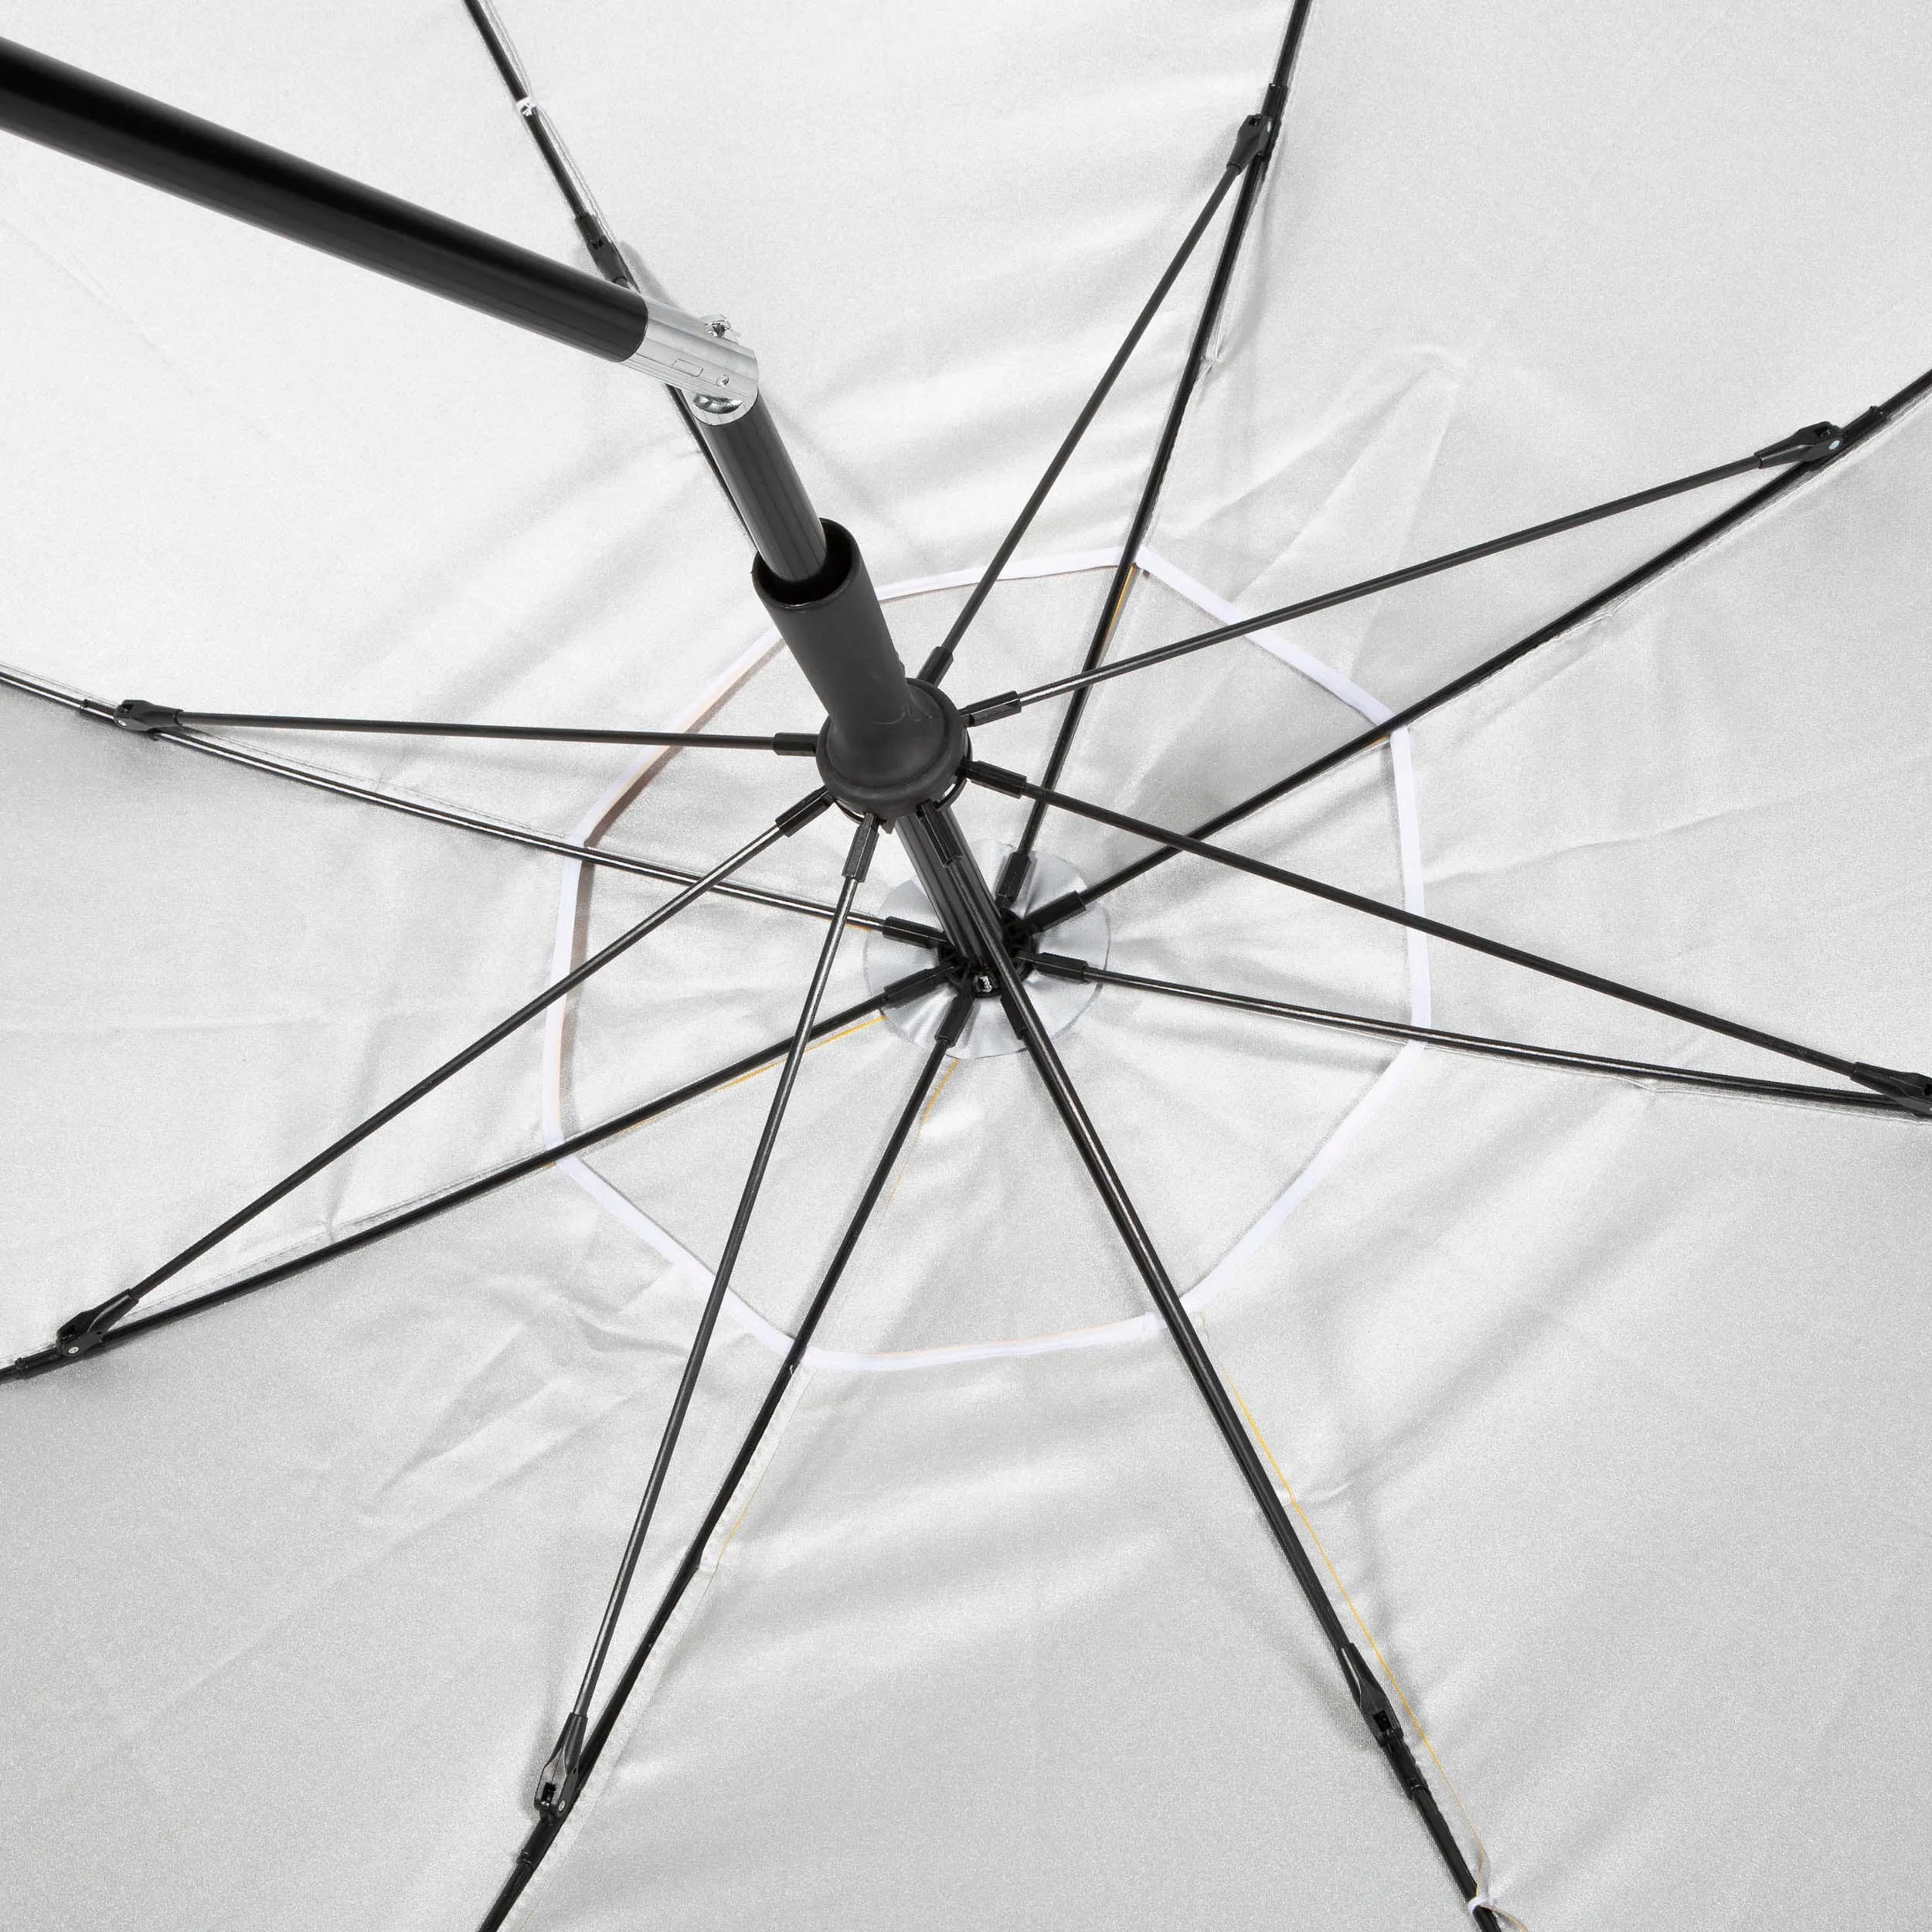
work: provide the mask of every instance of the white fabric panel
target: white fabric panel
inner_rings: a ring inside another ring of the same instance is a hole
[[[1499,1896],[1533,1926],[1670,1920],[1723,1929],[1842,1916],[1889,1927],[1916,1922],[1931,1760],[1911,1716],[1932,1696],[1923,1643],[1925,1315],[1911,1286],[1924,1189],[1923,1138],[1912,1126],[1481,1066],[1432,1053],[1328,1185],[1208,1318],[1211,1343],[1278,1449],[1369,1623],[1398,1668],[1498,1862]]]
[[[1886,3],[1825,11],[1782,0],[1740,11],[1638,0],[1611,9],[1316,7],[1266,206],[1270,247],[1252,256],[1155,538],[1158,547],[1247,608],[1264,607],[1740,456],[1818,417],[1843,422],[1931,365],[1932,266],[1906,240],[1900,209],[1932,185],[1932,126],[1921,111],[1932,27],[1923,9]],[[1702,496],[1304,621],[1301,639],[1398,703],[1573,603],[1718,505]],[[1800,100],[1859,102],[1855,112],[1793,112]]]
[[[1922,1386],[1925,1141],[1900,1123],[1350,1042],[1107,988],[1064,1039],[1084,1094],[1202,1325],[1495,1859],[1498,1900],[1535,1927],[1922,1919],[1931,1770]],[[660,1917],[716,1925],[1413,1928],[1464,1921],[1018,1057],[948,1075],[818,1339],[813,1362],[519,1923],[573,1932]],[[529,1827],[528,1794],[573,1686],[772,1085],[755,1077],[553,1172],[95,1364],[0,1391],[0,1921],[31,1931],[468,1927]],[[1116,645],[1124,651],[1843,421],[1932,363],[1932,282],[1912,212],[1932,186],[1923,10],[1315,5],[1282,144]],[[726,729],[808,726],[815,712],[782,654],[770,655],[741,538],[671,410],[647,385],[12,139],[0,142],[0,658],[107,697],[212,707],[669,725],[704,711]],[[1271,4],[883,9],[505,3],[509,26],[614,227],[677,301],[724,311],[758,349],[807,482],[886,582],[935,576],[891,604],[904,655],[938,639],[1256,104],[1286,9]],[[1926,505],[1932,417],[1921,409],[1782,505],[1482,691],[1230,835],[1244,849],[1865,1060],[1928,1063]],[[644,913],[662,889],[149,745],[0,692],[0,1360],[43,1342]],[[21,0],[7,32],[54,53],[566,260],[579,244],[458,0],[306,15]],[[1398,706],[1545,620],[1736,498],[1755,478],[1102,688],[1068,787],[1188,824],[1352,734],[1338,679]],[[780,912],[713,903],[597,981],[170,1287],[241,1273],[541,1144],[783,1034],[821,930]],[[1797,1070],[1187,859],[1108,901],[1123,968],[1595,1049],[1789,1077]],[[743,1318],[723,1322],[617,1654],[640,1630],[775,1367],[920,1060],[882,1024],[816,1052],[738,1283]],[[702,866],[811,782],[804,762],[692,753],[664,760],[618,811],[622,750],[404,741],[250,740],[281,757],[618,849]],[[962,650],[952,689],[974,698],[1069,668],[1082,648],[1205,286],[1206,243]],[[827,819],[749,876],[828,900],[846,828]],[[1050,821],[1046,842],[1091,878],[1143,849],[1087,824]],[[1046,706],[978,734],[982,755],[1037,770],[1056,725]],[[1013,800],[973,792],[960,813],[977,838],[1011,838]],[[905,876],[889,841],[865,891],[876,905]]]
[[[459,1235],[436,1223],[126,1350],[132,1377],[61,1376],[9,1388],[0,1424],[11,1503],[0,1622],[9,1740],[0,1774],[11,1825],[0,1873],[9,1926],[165,1928],[470,1923],[492,1890],[597,1613],[696,1315],[697,1298],[559,1177],[541,1176],[468,1210]],[[770,1376],[764,1350],[723,1337],[638,1591],[653,1602]]]
[[[1922,404],[1845,461],[1582,631],[1415,728],[1433,906],[1438,914],[1856,1060],[1917,1066],[1932,1056],[1923,961],[1932,892],[1924,859],[1932,825],[1925,777],[1932,761],[1932,677],[1924,646],[1932,617],[1925,506],[1932,480],[1932,413]],[[1563,1037],[1661,1047],[1702,1063],[1771,1067],[1767,1056],[1551,984],[1526,986],[1500,968],[1434,946],[1434,981],[1445,1025],[1535,1021]]]
[[[1386,1789],[1386,1774],[1281,1573],[1168,1345],[973,1365],[929,1376],[815,1378],[808,1385],[719,1565],[637,1710],[631,1735],[532,1894],[526,1925],[611,1929],[633,1923],[640,1897],[666,1915],[716,1926],[1243,1924],[1390,1928],[1454,1920],[1428,1842]]]
[[[0,1137],[10,1204],[0,1239],[8,1291],[0,1300],[0,1354],[9,1359],[44,1345],[53,1323],[139,1278],[529,999],[546,981],[551,868],[535,855],[379,812],[118,731],[1,690],[0,854],[4,854],[6,1073]],[[156,1294],[155,1304],[536,1148],[535,1028],[505,1043]]]

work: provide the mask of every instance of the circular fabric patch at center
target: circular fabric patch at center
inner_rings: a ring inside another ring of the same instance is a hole
[[[1026,979],[1028,994],[1050,1036],[1062,1034],[1092,1004],[1098,985],[1033,971]],[[955,1059],[975,1059],[1018,1052],[1021,1043],[996,996],[979,998],[951,1053]],[[1053,953],[1097,968],[1107,965],[1110,925],[1104,909],[1095,904],[1052,928],[1041,943]],[[869,936],[866,953],[866,980],[873,993],[883,995],[896,982],[931,964],[928,951],[875,932]],[[1068,862],[1049,852],[1036,852],[1028,876],[1011,910],[1019,916],[1084,887],[1085,881]],[[930,1045],[954,995],[948,988],[886,1010],[886,1022],[901,1036],[924,1047]],[[934,924],[937,919],[923,887],[913,879],[894,889],[881,910],[883,916]],[[998,879],[1012,846],[980,841],[972,846],[972,855],[985,879]]]
[[[1421,1046],[1291,1024],[1177,995],[1192,985],[1429,1023],[1428,954],[1421,937],[1194,856],[1147,867],[1150,842],[1060,811],[1018,904],[1022,911],[1080,889],[1101,896],[1042,937],[1044,948],[1121,976],[1097,985],[1033,970],[1024,983],[1171,1276],[1197,1311],[1240,1274],[1410,1071]],[[556,1165],[681,1274],[707,1284],[726,1242],[825,930],[851,828],[829,814],[787,838],[553,1010],[546,1031],[545,1134],[553,1141],[654,1094],[681,1097],[662,1114]],[[1108,1345],[1161,1332],[1076,1150],[995,998],[985,998],[930,1087],[806,1355],[815,1369],[873,1373],[942,1369],[964,1359]],[[932,951],[884,938],[883,917],[936,923],[898,840],[882,838],[832,976],[723,1304],[732,1324],[780,1355],[857,1210],[893,1117],[907,1104],[948,994],[879,1009],[886,988],[935,964]],[[1166,826],[1192,827],[1390,715],[1387,707],[1289,635],[1269,632],[1100,686],[1066,764],[1063,788]],[[789,761],[721,752],[641,757],[587,815],[577,835],[693,876],[796,801],[804,775]],[[1392,905],[1423,910],[1419,823],[1404,733],[1379,752],[1259,814],[1232,838]],[[1090,631],[1114,559],[1084,553],[1030,563],[998,586],[974,633],[961,690],[1019,689]],[[769,631],[679,716],[678,729],[794,730],[811,716],[810,689]],[[671,889],[573,862],[564,879],[553,971],[563,973],[633,924]],[[1145,549],[1114,646],[1127,655],[1240,614]],[[903,659],[916,663],[937,643],[978,573],[882,586]],[[1028,815],[1023,802],[969,786],[954,808],[983,875],[996,880]],[[1015,769],[1044,769],[1061,717],[1044,706],[987,729],[987,749]]]

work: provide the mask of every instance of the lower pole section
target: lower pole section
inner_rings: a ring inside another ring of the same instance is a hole
[[[842,526],[821,519],[810,501],[763,398],[729,422],[700,424],[700,431],[758,551],[753,573],[755,590],[828,714],[818,750],[821,772],[839,802],[855,814],[872,813],[889,823],[947,788],[964,752],[964,731],[954,708],[932,687],[909,681],[857,543]]]
[[[760,560],[773,577],[784,583],[801,583],[816,577],[825,565],[827,546],[825,532],[780,436],[770,409],[761,398],[736,418],[723,423],[697,423],[698,433],[740,515]]]
[[[961,865],[973,863],[963,847],[957,825],[949,812],[910,814],[894,828],[953,951],[975,977],[975,991],[990,995],[996,988],[998,982],[993,961],[960,876]]]
[[[890,823],[951,786],[965,751],[964,728],[954,707],[936,689],[907,679],[862,558],[851,534],[835,522],[824,522],[825,557],[816,574],[802,582],[782,580],[762,555],[753,569],[754,589],[828,713],[817,748],[821,773],[840,804],[855,814],[871,813]]]

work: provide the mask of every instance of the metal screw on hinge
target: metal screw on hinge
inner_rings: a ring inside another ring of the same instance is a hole
[[[707,393],[697,393],[690,397],[692,406],[706,417],[728,420],[741,412],[743,404],[740,398]],[[716,340],[736,339],[728,319],[720,314],[699,318],[701,327]]]

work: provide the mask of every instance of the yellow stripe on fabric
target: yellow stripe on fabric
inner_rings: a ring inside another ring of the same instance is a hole
[[[1303,1508],[1240,1390],[1224,1375],[1223,1379],[1240,1408],[1250,1430],[1327,1569],[1338,1592],[1456,1804],[1478,1851],[1478,1900],[1509,1925],[1528,1932],[1522,1921],[1496,1906],[1488,1895],[1490,1862],[1487,1849],[1469,1811],[1395,1674],[1348,1590],[1307,1512]]]
[[[883,1022],[883,1015],[875,1015],[807,1046],[807,1053],[815,1052]],[[716,1091],[723,1091],[760,1077],[784,1058],[782,1049],[759,1066],[724,1084]]]
[[[897,1192],[908,1168],[911,1157],[946,1085],[962,1062],[957,1058],[949,1060],[921,1114],[913,1135],[901,1158],[890,1191],[887,1195],[884,1206],[889,1208]]]

